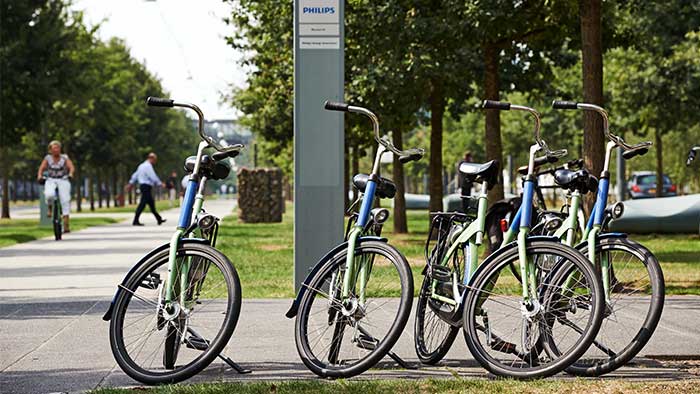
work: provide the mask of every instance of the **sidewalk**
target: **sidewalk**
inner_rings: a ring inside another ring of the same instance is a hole
[[[109,347],[108,326],[101,318],[108,306],[117,284],[130,267],[147,251],[169,239],[177,219],[177,210],[163,212],[168,221],[164,226],[157,226],[151,214],[143,215],[144,227],[132,227],[129,221],[113,225],[96,227],[70,234],[61,242],[45,239],[0,249],[0,388],[0,393],[34,393],[77,392],[105,386],[131,386],[139,384],[129,378],[116,366]],[[283,317],[291,301],[287,299],[248,299],[243,302],[241,318],[231,341],[224,353],[254,372],[248,375],[238,375],[219,360],[189,382],[232,380],[279,380],[316,378],[300,362],[294,343],[294,321]],[[662,320],[651,342],[644,350],[643,355],[700,357],[700,297],[668,297]],[[437,367],[423,367],[419,370],[399,370],[386,359],[381,368],[371,370],[359,378],[451,378],[455,372],[464,377],[486,378],[486,372],[475,364],[460,336],[447,356],[445,365]],[[669,366],[651,359],[639,359],[636,363],[612,374],[611,378],[654,379],[680,379],[698,376],[679,365]],[[417,361],[413,347],[413,317],[395,349],[396,353],[413,364]],[[211,200],[206,203],[208,211],[221,217],[231,212],[234,202],[230,200]]]

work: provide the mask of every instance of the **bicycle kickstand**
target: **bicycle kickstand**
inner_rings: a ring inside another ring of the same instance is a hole
[[[228,357],[222,354],[220,354],[217,356],[221,359],[239,374],[247,374],[252,373],[252,370],[246,369],[242,367],[237,363]]]
[[[390,351],[386,354],[395,361],[400,366],[405,369],[413,370],[414,369],[419,369],[416,367],[412,366],[395,353],[392,351]]]

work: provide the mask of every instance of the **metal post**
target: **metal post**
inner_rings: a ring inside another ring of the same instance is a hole
[[[344,0],[294,0],[294,157],[295,167],[294,200],[295,218],[294,231],[295,239],[294,256],[295,268],[294,275],[295,289],[299,289],[308,272],[327,251],[342,241],[344,213],[343,183],[344,123],[343,113],[323,110],[324,100],[344,101],[344,26],[343,22]]]

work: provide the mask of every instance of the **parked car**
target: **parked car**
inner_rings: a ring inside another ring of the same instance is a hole
[[[650,171],[641,171],[639,172],[633,172],[627,187],[629,195],[632,199],[645,198],[652,198],[656,197],[656,191],[657,185],[656,176],[656,172]],[[663,186],[662,197],[677,196],[677,187],[673,184],[668,176],[664,174],[663,177]]]

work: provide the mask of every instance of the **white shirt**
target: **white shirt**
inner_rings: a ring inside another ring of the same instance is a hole
[[[144,162],[139,165],[137,169],[132,175],[129,182],[130,184],[134,184],[134,183],[151,185],[152,186],[160,185],[163,184],[155,172],[151,163],[149,160],[145,160]]]

